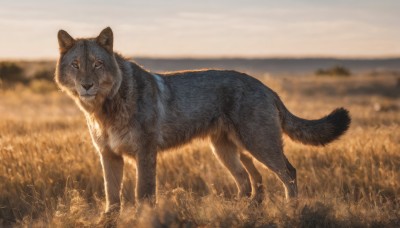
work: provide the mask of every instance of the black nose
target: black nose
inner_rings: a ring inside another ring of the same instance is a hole
[[[93,85],[93,83],[89,84],[81,84],[81,85],[84,89],[89,90]]]

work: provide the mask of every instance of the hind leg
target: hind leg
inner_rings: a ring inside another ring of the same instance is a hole
[[[289,173],[289,175],[291,179],[291,185],[294,190],[293,191],[293,197],[291,198],[297,197],[298,193],[297,184],[297,174],[296,170],[291,164],[285,156],[286,155],[283,155],[285,160],[286,166]]]
[[[284,185],[285,189],[285,195],[287,200],[292,198],[296,198],[298,194],[297,190],[296,171],[292,165],[288,161],[286,157],[285,157],[281,148],[271,147],[264,151],[260,151],[253,153],[254,157],[266,166],[277,175],[277,176]]]
[[[258,127],[258,134],[253,134],[249,136],[246,134],[247,137],[243,138],[242,137],[242,141],[248,151],[259,161],[273,171],[284,185],[286,198],[288,199],[297,197],[298,192],[297,191],[296,170],[289,162],[283,153],[283,149],[280,128],[278,123],[269,122],[265,127]]]
[[[261,203],[264,197],[264,188],[262,182],[262,177],[261,175],[255,166],[253,162],[252,157],[244,153],[240,153],[240,159],[242,163],[245,167],[249,175],[250,173],[253,192],[253,198],[256,202]]]
[[[289,163],[283,153],[279,153],[282,155],[276,155],[280,152],[273,152],[276,154],[270,157],[271,153],[264,153],[266,154],[259,153],[255,156],[259,161],[265,165],[272,171],[273,171],[284,185],[285,189],[285,195],[287,200],[297,197],[298,193],[297,188],[296,171],[293,166]]]
[[[240,160],[240,153],[235,143],[230,140],[226,134],[215,135],[211,140],[213,147],[213,152],[224,166],[229,170],[231,174],[234,178],[237,186],[239,190],[238,197],[244,197],[242,196],[251,197],[251,187],[250,180],[248,174],[242,164]]]

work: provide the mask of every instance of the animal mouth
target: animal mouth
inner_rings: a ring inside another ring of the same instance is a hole
[[[81,94],[79,95],[82,100],[84,100],[89,101],[94,99],[96,95],[97,94],[91,94],[85,93],[87,94]]]

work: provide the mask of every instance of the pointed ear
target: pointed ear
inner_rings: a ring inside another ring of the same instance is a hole
[[[113,53],[113,33],[110,27],[108,27],[102,30],[102,31],[96,39],[96,42],[101,46],[106,49],[109,53]]]
[[[58,40],[60,53],[63,54],[67,52],[75,43],[75,41],[67,32],[63,30],[59,30],[58,35]]]

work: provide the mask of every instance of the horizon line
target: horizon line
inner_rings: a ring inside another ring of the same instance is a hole
[[[258,55],[253,56],[241,55],[178,55],[140,55],[136,56],[128,55],[121,55],[130,60],[139,59],[150,59],[173,60],[181,60],[185,59],[194,60],[207,60],[230,59],[246,59],[251,60],[274,59],[331,59],[354,60],[371,60],[394,59],[400,59],[400,55],[369,55],[365,56],[359,55],[299,55],[264,55],[266,56]],[[58,57],[36,57],[6,58],[0,57],[0,62],[25,62],[44,61],[48,62],[53,61],[57,61]]]

